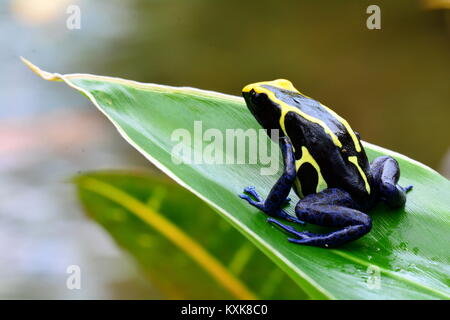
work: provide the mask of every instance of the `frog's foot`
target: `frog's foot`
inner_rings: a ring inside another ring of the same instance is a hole
[[[378,190],[381,199],[391,208],[398,208],[404,206],[406,199],[406,193],[412,189],[412,185],[405,188],[397,184],[400,176],[400,170],[398,162],[394,158],[387,156],[382,156],[375,159],[371,164],[371,174],[374,179],[374,184]]]
[[[304,222],[290,215],[284,210],[280,209],[275,212],[271,212],[266,209],[266,204],[262,197],[257,193],[254,187],[250,186],[245,188],[243,194],[239,194],[240,198],[245,200],[251,205],[266,213],[266,214],[300,224],[304,224]],[[252,199],[253,196],[256,200]],[[288,198],[287,201],[291,199]],[[251,195],[252,197],[248,196]]]
[[[245,188],[244,189],[244,193],[248,193],[249,194],[253,197],[259,202],[263,202],[263,200],[261,196],[259,195],[254,186],[249,186]]]
[[[255,203],[264,202],[263,198],[261,197],[254,186],[249,186],[245,188],[244,189],[244,194],[240,194],[239,197],[246,200],[251,204],[255,206],[256,206]],[[290,203],[291,199],[289,196],[285,201],[283,205],[287,205]],[[245,193],[249,194],[250,195],[257,200],[256,201],[256,202],[251,199],[251,197],[249,201],[249,197]]]
[[[294,228],[290,226],[285,225],[276,220],[272,218],[268,218],[266,221],[270,224],[276,225],[285,231],[297,237],[297,238],[302,239],[308,238],[313,234],[307,231],[300,232],[298,231]]]
[[[251,205],[263,211],[264,206],[264,202],[262,201],[256,201],[249,196],[250,195],[244,194],[239,194],[239,196],[240,198],[245,200]]]

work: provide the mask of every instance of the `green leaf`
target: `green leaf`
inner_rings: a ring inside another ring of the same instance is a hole
[[[306,297],[296,284],[277,267],[249,241],[216,214],[213,209],[188,191],[160,175],[155,175],[119,172],[98,172],[78,176],[75,180],[80,198],[85,209],[93,219],[104,227],[122,248],[127,250],[140,264],[146,275],[151,279],[152,285],[157,287],[166,297],[174,299],[297,299]],[[260,281],[261,277],[268,280],[264,282]]]
[[[364,142],[370,160],[382,154],[393,156],[399,161],[402,173],[400,181],[402,185],[415,185],[409,195],[405,209],[392,210],[380,205],[370,213],[373,218],[373,228],[370,233],[357,241],[333,250],[290,244],[286,240],[286,235],[266,223],[266,217],[237,197],[245,186],[255,185],[263,196],[267,194],[277,177],[260,175],[260,165],[176,164],[171,159],[172,148],[179,142],[170,140],[175,129],[184,128],[193,134],[193,121],[202,120],[203,131],[213,127],[224,133],[227,128],[259,129],[259,126],[247,109],[241,98],[192,88],[179,88],[141,83],[120,79],[81,74],[62,75],[48,73],[26,62],[30,68],[47,80],[61,80],[87,96],[111,121],[126,140],[165,173],[216,209],[225,220],[229,222],[249,239],[293,279],[311,298],[362,299],[446,299],[450,297],[449,284],[450,264],[448,251],[450,215],[450,182],[428,167],[397,153]],[[375,276],[380,272],[380,287],[371,285]],[[293,195],[293,203],[298,199]]]

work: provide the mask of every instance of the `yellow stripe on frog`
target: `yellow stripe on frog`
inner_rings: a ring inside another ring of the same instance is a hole
[[[335,145],[342,148],[342,144],[338,139],[336,135],[334,135],[326,124],[322,120],[306,115],[293,106],[290,106],[278,99],[273,94],[269,97],[277,102],[284,107],[287,106],[289,110],[283,108],[282,113],[280,123],[284,131],[284,118],[287,112],[291,111],[295,112],[305,118],[320,125],[325,129],[326,133],[331,136]],[[292,91],[298,93],[307,98],[313,100],[313,99],[306,95],[298,91],[289,80],[281,79],[277,79],[279,80],[259,82],[247,85],[242,91],[247,93],[253,89],[257,92],[263,91],[267,94],[272,91],[267,89],[262,91],[261,85],[268,85],[282,89]],[[344,126],[351,137],[354,145],[357,152],[361,152],[362,149],[359,140],[347,121],[331,109],[324,105],[319,102],[322,107],[323,107],[335,118]],[[311,120],[311,118],[316,120]],[[283,123],[281,123],[282,119]]]
[[[356,166],[359,172],[365,183],[365,188],[369,195],[371,191],[369,183],[366,175],[359,165],[358,162],[358,160],[356,156],[352,156],[348,157],[348,160]]]
[[[298,172],[300,167],[305,163],[309,163],[313,166],[317,173],[318,177],[318,182],[316,186],[316,193],[317,193],[327,188],[328,186],[325,180],[322,175],[320,167],[308,150],[305,146],[302,146],[302,156],[298,161],[297,159],[295,163],[296,167],[296,172]],[[300,194],[303,195],[301,188],[301,184],[300,183],[296,183],[296,185]]]
[[[339,122],[343,124],[347,131],[350,135],[353,141],[355,148],[357,152],[361,152],[361,145],[356,135],[353,130],[350,126],[348,122],[331,109],[326,106],[322,104],[321,104],[324,108],[336,118]]]
[[[329,135],[336,146],[342,148],[342,144],[338,138],[326,124],[321,120],[311,116],[301,111],[297,108],[293,106],[289,105],[275,96],[275,93],[268,89],[260,86],[262,84],[275,85],[280,88],[283,84],[284,88],[286,88],[290,85],[294,90],[298,92],[292,85],[289,81],[285,80],[290,84],[276,80],[277,81],[262,82],[248,85],[244,87],[243,92],[247,92],[253,89],[256,93],[264,93],[273,101],[277,103],[281,106],[281,110],[280,125],[284,133],[287,135],[285,127],[284,122],[285,117],[288,112],[293,112],[310,121],[319,125],[324,128],[325,132]]]
[[[264,85],[268,85],[282,89],[300,93],[293,85],[289,80],[283,79],[276,79],[278,80],[270,81],[266,81],[254,83],[248,85],[244,87],[242,91],[244,92],[248,92],[256,88],[254,87],[259,87]]]

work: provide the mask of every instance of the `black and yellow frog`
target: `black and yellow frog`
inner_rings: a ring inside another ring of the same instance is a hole
[[[269,136],[274,128],[279,132],[279,143],[284,161],[284,171],[271,190],[265,202],[253,187],[246,187],[241,197],[270,216],[280,218],[299,223],[306,222],[322,226],[339,228],[339,230],[325,234],[316,234],[305,231],[301,232],[290,226],[285,225],[272,218],[267,219],[295,237],[287,239],[293,243],[323,247],[335,247],[357,239],[368,233],[372,227],[372,220],[366,213],[380,201],[384,201],[389,206],[393,208],[404,206],[406,199],[406,194],[413,186],[404,188],[397,184],[400,174],[399,164],[394,158],[387,156],[377,157],[370,165],[359,135],[349,125],[347,121],[329,108],[301,93],[288,80],[281,79],[272,81],[260,82],[245,86],[242,92],[248,108],[263,128],[267,129]],[[281,207],[289,200],[288,196],[292,186],[300,199],[295,208],[296,218],[286,213]]]

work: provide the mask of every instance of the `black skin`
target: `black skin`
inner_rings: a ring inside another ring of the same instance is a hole
[[[328,248],[332,248],[356,240],[369,232],[372,227],[372,220],[365,212],[373,208],[380,201],[384,201],[390,208],[396,208],[404,206],[406,199],[406,192],[410,191],[412,186],[404,188],[397,184],[400,176],[400,171],[398,163],[394,158],[387,156],[378,157],[369,165],[363,149],[358,161],[365,172],[370,183],[371,191],[370,196],[363,192],[362,188],[363,182],[350,170],[351,166],[344,164],[342,168],[336,168],[336,163],[342,162],[342,157],[338,158],[338,154],[333,154],[337,148],[326,150],[316,150],[323,153],[331,159],[321,164],[321,168],[328,172],[328,188],[316,193],[312,191],[297,203],[295,210],[296,218],[289,215],[281,207],[289,201],[288,195],[298,175],[295,165],[296,156],[292,142],[286,135],[278,139],[284,162],[284,172],[272,188],[265,201],[257,192],[254,187],[248,187],[239,196],[271,217],[267,221],[292,235],[288,240],[293,243]],[[267,129],[279,128],[268,111],[273,110],[277,115],[281,112],[273,106],[269,106],[270,100],[266,100],[266,105],[261,109],[255,109],[261,106],[261,96],[257,97],[259,106],[253,105],[255,94],[250,95],[244,94],[247,104],[257,120]],[[339,230],[324,234],[316,234],[306,231],[300,232],[292,227],[283,224],[272,218],[280,218],[301,224],[305,222],[327,227],[335,227]],[[307,126],[303,123],[297,122],[297,128],[301,133],[302,145],[308,144],[308,139],[304,139],[305,135],[310,138],[315,135],[320,137],[322,142],[320,146],[327,145],[327,137],[322,134],[323,129],[318,128],[316,133],[307,131],[314,130],[314,126]],[[349,143],[347,154],[353,152]],[[333,174],[336,170],[341,173]],[[345,138],[341,131],[341,138]],[[308,150],[314,150],[311,146]],[[264,109],[264,113],[259,112]],[[293,119],[298,121],[303,119]]]

